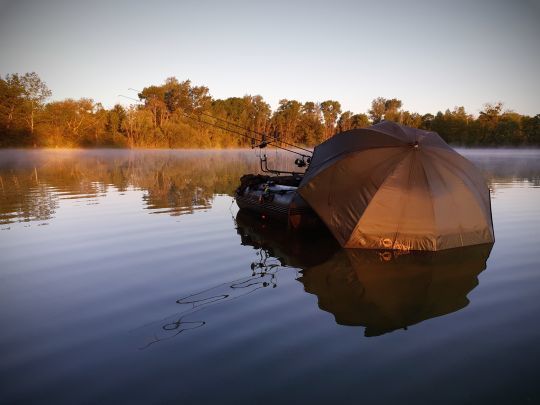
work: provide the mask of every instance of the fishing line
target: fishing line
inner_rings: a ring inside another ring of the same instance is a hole
[[[219,129],[236,134],[251,140],[254,140],[261,143],[257,145],[251,147],[253,148],[257,147],[261,149],[271,144],[275,147],[282,150],[298,155],[304,158],[309,158],[310,156],[301,153],[294,150],[290,149],[277,145],[271,141],[262,141],[257,138],[226,127],[224,126],[213,123],[191,116],[184,112],[183,115],[188,118],[197,122],[212,126]],[[243,130],[250,131],[245,129]]]
[[[266,142],[265,141],[269,144],[276,142],[277,142],[277,138],[273,141],[266,141],[267,134],[252,130],[231,122],[227,120],[217,117],[211,115],[203,112],[197,112],[197,114],[203,115],[220,121],[224,122],[228,124],[252,133],[259,135],[263,138],[263,142]],[[285,145],[298,149],[302,150],[311,154],[313,152],[312,151],[291,143],[281,140],[280,142]]]
[[[297,154],[303,157],[308,157],[310,156],[282,147],[276,145],[277,142],[306,152],[310,154],[314,153],[310,150],[288,142],[281,140],[274,136],[274,140],[266,140],[267,134],[250,129],[229,121],[225,119],[213,116],[198,110],[197,114],[214,119],[243,130],[244,131],[253,133],[262,137],[262,140],[245,134],[240,134],[228,128],[224,128],[216,124],[203,121],[205,124],[214,126],[223,130],[238,134],[245,137],[259,142],[259,148],[263,148],[271,144],[280,149]],[[130,99],[139,103],[143,103],[142,101],[125,95],[119,95],[122,97]],[[191,118],[187,112],[183,111],[182,112],[185,116]],[[127,88],[138,93],[142,93],[137,90],[132,88]],[[157,96],[151,95],[155,98]]]

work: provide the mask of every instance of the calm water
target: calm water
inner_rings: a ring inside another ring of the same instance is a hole
[[[109,151],[5,151],[0,151],[0,403],[209,403],[323,402],[378,403],[540,403],[540,252],[537,244],[540,231],[540,151],[460,150],[483,170],[492,190],[492,203],[496,245],[434,255],[345,252],[328,235],[294,236],[238,212],[232,196],[241,174],[258,169],[254,152]]]

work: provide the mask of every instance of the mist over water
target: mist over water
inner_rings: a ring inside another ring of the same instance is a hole
[[[406,398],[413,403],[515,403],[540,401],[537,388],[540,328],[540,259],[536,248],[540,221],[540,150],[492,149],[458,149],[480,168],[491,188],[496,244],[437,254],[395,254],[388,252],[353,252],[340,249],[329,234],[296,235],[238,212],[233,196],[241,175],[259,170],[259,161],[254,151],[86,150],[0,151],[0,403],[198,402],[325,401],[385,403]],[[268,150],[270,166],[292,169],[294,157]]]

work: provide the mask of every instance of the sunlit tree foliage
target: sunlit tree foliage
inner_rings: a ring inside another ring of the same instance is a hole
[[[251,134],[260,139],[310,146],[316,145],[340,132],[361,128],[387,120],[413,127],[436,131],[449,143],[467,145],[540,145],[540,114],[530,117],[505,109],[503,103],[487,103],[476,118],[460,107],[423,115],[403,109],[403,102],[396,98],[375,97],[367,114],[342,111],[341,104],[334,99],[320,102],[282,99],[274,112],[260,94],[214,100],[207,87],[193,85],[190,80],[179,81],[176,77],[167,78],[163,84],[147,86],[138,92],[139,102],[126,108],[118,104],[107,110],[101,104],[86,98],[46,102],[52,93],[35,72],[21,74],[8,74],[0,79],[0,146],[79,147],[223,148],[252,146]]]

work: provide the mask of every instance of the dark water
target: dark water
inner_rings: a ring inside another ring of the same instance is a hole
[[[540,403],[540,334],[540,151],[461,150],[482,169],[491,187],[496,245],[434,255],[347,252],[338,248],[329,235],[298,236],[285,234],[271,223],[263,224],[238,212],[231,196],[241,174],[258,169],[253,152],[97,151],[0,151],[0,403],[264,403],[280,401],[287,403],[391,403]]]

